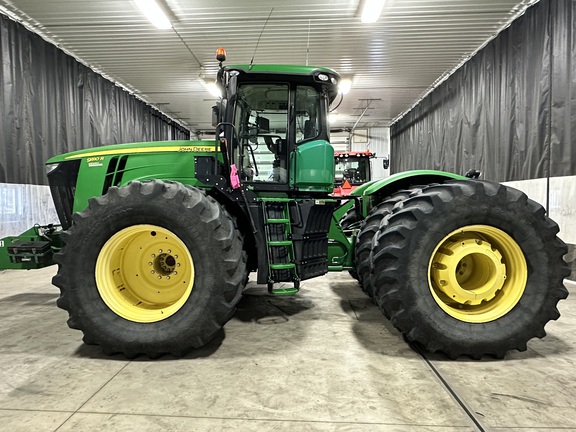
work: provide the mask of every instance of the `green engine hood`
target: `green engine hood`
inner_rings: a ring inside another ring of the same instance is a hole
[[[200,140],[196,141],[180,140],[178,141],[166,141],[144,142],[110,145],[75,151],[55,156],[49,159],[45,164],[53,164],[71,160],[94,157],[100,157],[121,154],[131,154],[177,152],[185,153],[198,152],[211,152],[215,150],[215,141],[211,140]]]

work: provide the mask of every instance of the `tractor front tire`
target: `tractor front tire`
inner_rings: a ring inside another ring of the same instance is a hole
[[[73,217],[73,226],[63,235],[64,247],[55,257],[60,269],[52,281],[61,291],[57,304],[69,313],[68,326],[83,331],[86,344],[98,344],[105,354],[121,353],[131,358],[142,354],[154,358],[164,354],[182,355],[209,342],[232,316],[240,299],[246,276],[246,254],[243,250],[241,237],[232,219],[215,200],[200,190],[177,183],[154,180],[149,182],[133,182],[123,188],[111,187],[104,196],[91,199],[87,208]]]
[[[559,317],[557,302],[569,295],[562,281],[570,272],[563,258],[568,248],[556,235],[559,230],[557,224],[547,217],[543,208],[520,191],[495,183],[471,180],[431,186],[403,201],[383,223],[374,240],[371,253],[372,269],[370,277],[375,299],[381,309],[408,340],[419,343],[429,352],[442,351],[452,358],[464,355],[477,359],[485,355],[501,358],[510,350],[526,351],[528,339],[545,336],[545,323]]]

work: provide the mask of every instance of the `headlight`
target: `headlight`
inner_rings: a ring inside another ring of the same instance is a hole
[[[56,169],[59,165],[59,163],[55,163],[53,164],[47,164],[45,167],[46,172],[47,176],[49,174]]]

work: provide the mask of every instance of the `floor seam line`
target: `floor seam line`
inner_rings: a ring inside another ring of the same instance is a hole
[[[353,305],[351,300],[348,300],[348,302],[358,322],[359,320],[360,322],[360,319],[357,313],[355,307],[354,309],[354,305]]]
[[[470,409],[464,401],[457,393],[443,376],[442,374],[425,355],[425,353],[412,343],[409,343],[412,347],[420,356],[428,367],[440,382],[445,391],[449,394],[463,411],[479,432],[486,432],[486,428],[482,424],[475,416],[472,409]]]
[[[65,419],[53,432],[58,432],[61,428],[63,426],[89,402],[107,385],[123,371],[132,361],[130,360],[104,383],[84,402]]]

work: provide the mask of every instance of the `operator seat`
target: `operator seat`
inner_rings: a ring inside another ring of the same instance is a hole
[[[313,121],[311,120],[306,120],[304,123],[304,140],[308,139],[313,138],[317,135],[315,125]]]
[[[285,183],[287,182],[288,178],[286,151],[287,141],[279,137],[275,142],[274,150],[275,158],[273,162],[273,173],[272,177],[274,182]]]

